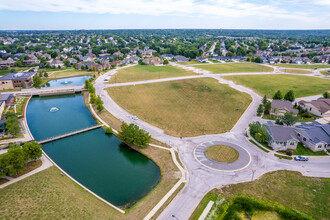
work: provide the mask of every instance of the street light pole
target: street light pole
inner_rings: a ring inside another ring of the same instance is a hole
[[[256,171],[256,169],[254,169],[253,171],[252,169],[252,173],[251,184],[252,184],[254,178],[254,174]]]

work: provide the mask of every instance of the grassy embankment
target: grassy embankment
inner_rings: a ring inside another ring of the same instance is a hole
[[[206,194],[190,218],[191,219],[198,219],[204,209],[210,200],[216,201],[216,200],[220,194],[229,200],[236,196],[242,195],[268,201],[276,202],[287,207],[306,213],[316,219],[323,220],[329,219],[330,217],[328,210],[328,205],[330,202],[330,178],[322,178],[306,177],[297,172],[287,171],[278,171],[269,173],[263,175],[260,179],[254,180],[252,184],[249,182],[230,185],[221,189],[222,190],[215,189]]]
[[[115,101],[133,115],[137,115],[139,118],[165,130],[166,133],[176,136],[195,136],[205,134],[214,134],[228,131],[233,127],[250,103],[251,99],[248,94],[242,93],[223,84],[219,84],[217,80],[208,78],[201,79],[193,79],[131,86],[109,88],[108,92]]]

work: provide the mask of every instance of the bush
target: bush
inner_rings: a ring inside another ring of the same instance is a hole
[[[101,128],[105,129],[104,130],[106,134],[113,134],[113,132],[112,127],[108,126],[110,127],[105,126]]]
[[[291,156],[293,155],[293,152],[291,150],[287,150],[286,153],[286,155]]]

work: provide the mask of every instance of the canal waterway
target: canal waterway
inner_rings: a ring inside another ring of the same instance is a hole
[[[146,195],[156,186],[160,179],[160,171],[158,166],[151,160],[145,156],[133,150],[123,143],[119,141],[115,135],[106,135],[102,128],[90,131],[48,143],[43,145],[43,149],[52,160],[71,176],[83,185],[104,199],[117,206],[122,207],[128,207]],[[65,96],[34,97],[30,100],[27,110],[27,120],[31,133],[37,141],[45,139],[88,127],[96,125],[91,114],[85,106],[82,95],[63,95]]]

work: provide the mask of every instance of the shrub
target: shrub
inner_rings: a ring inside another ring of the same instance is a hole
[[[108,126],[110,127],[105,126],[101,128],[105,129],[104,130],[106,134],[113,134],[113,132],[112,127]]]

